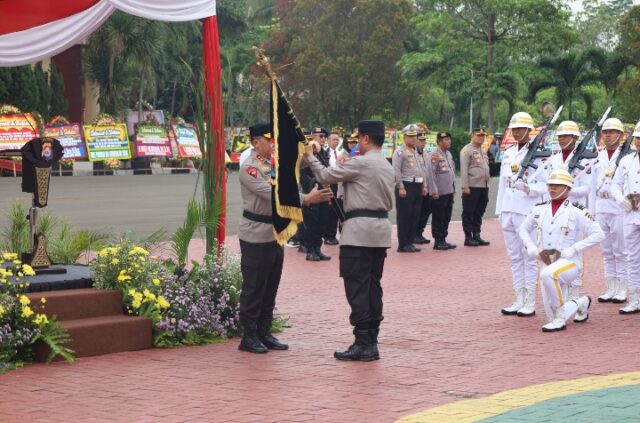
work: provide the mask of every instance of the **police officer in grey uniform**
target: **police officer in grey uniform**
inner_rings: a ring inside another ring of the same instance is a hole
[[[431,240],[425,238],[423,234],[431,214],[430,196],[429,196],[427,191],[423,193],[419,214],[416,234],[413,243],[416,244],[429,244]],[[427,165],[427,158],[428,154],[425,150],[427,136],[425,131],[428,129],[423,128],[422,132],[419,132],[417,138],[416,150],[417,154],[418,162],[421,166],[426,179],[425,182],[428,189],[428,181],[429,173]]]
[[[462,196],[462,223],[465,236],[464,246],[486,246],[491,243],[480,237],[482,220],[489,200],[489,189],[490,173],[488,157],[483,148],[486,133],[482,127],[473,130],[471,143],[462,148],[460,155],[461,182]]]
[[[455,163],[450,152],[451,144],[451,135],[447,132],[438,132],[437,139],[438,148],[430,154],[430,158],[427,162],[430,171],[429,184],[429,193],[431,196],[432,218],[432,235],[435,241],[434,246],[434,250],[446,250],[456,248],[456,245],[447,242],[448,228],[451,218],[454,199],[455,187]]]
[[[397,213],[398,252],[420,252],[419,248],[415,247],[413,243],[417,229],[422,199],[427,190],[424,172],[418,160],[417,153],[415,148],[419,127],[413,123],[403,128],[404,146],[397,148],[392,157],[392,163],[395,174],[396,187],[395,194]]]
[[[335,352],[334,357],[340,360],[350,360],[369,361],[379,359],[377,342],[383,307],[381,281],[387,249],[391,247],[391,224],[388,218],[388,213],[393,207],[395,177],[393,168],[383,156],[381,149],[384,142],[385,130],[384,121],[363,121],[358,124],[358,138],[360,154],[334,168],[324,168],[313,155],[314,142],[305,148],[305,155],[313,172],[320,183],[324,184],[343,183],[344,197],[344,208],[347,219],[344,223],[340,241],[340,275],[344,280],[346,295],[351,308],[350,322],[354,327],[355,342],[345,352]]]
[[[243,214],[240,220],[238,233],[241,253],[241,268],[243,280],[239,311],[240,322],[244,330],[244,335],[239,346],[240,350],[256,353],[266,353],[269,349],[284,350],[288,348],[287,344],[279,342],[270,332],[276,296],[281,276],[284,256],[284,249],[276,242],[273,231],[272,210],[272,167],[270,159],[272,151],[270,123],[262,123],[250,127],[250,137],[253,150],[241,166],[239,178],[243,205]],[[319,191],[315,189],[308,194],[301,196],[301,202],[305,205],[328,201],[332,196],[329,189]]]

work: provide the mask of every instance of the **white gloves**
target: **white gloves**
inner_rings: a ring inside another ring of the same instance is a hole
[[[532,259],[536,259],[539,258],[539,251],[536,245],[534,244],[529,244],[527,247],[527,253]]]
[[[517,190],[524,192],[525,194],[529,194],[530,189],[528,184],[522,180],[517,180],[514,184],[514,188]]]
[[[615,199],[616,203],[624,210],[622,211],[628,212],[632,211],[632,207],[630,202],[622,196],[617,196]]]
[[[577,255],[577,251],[575,247],[570,247],[563,249],[561,252],[561,258],[569,259],[570,258],[576,255]]]

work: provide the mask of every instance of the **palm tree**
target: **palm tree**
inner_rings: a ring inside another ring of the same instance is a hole
[[[598,77],[599,81],[606,90],[608,102],[611,103],[619,83],[619,78],[631,63],[627,57],[617,50],[609,52],[601,48],[595,48],[587,51],[588,57],[598,71]]]
[[[572,51],[559,56],[551,56],[541,59],[539,67],[548,70],[548,75],[534,82],[531,87],[531,96],[534,97],[540,91],[547,88],[555,88],[557,100],[558,104],[565,104],[569,115],[569,119],[573,119],[573,102],[578,97],[582,98],[589,110],[589,97],[583,88],[586,85],[599,82],[598,74],[590,67],[590,56],[585,52],[576,52]]]

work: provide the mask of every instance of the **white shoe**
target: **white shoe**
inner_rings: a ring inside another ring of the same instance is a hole
[[[580,290],[581,286],[579,285],[569,285],[567,291],[567,297],[564,302],[567,302],[573,300],[577,300],[580,296]]]
[[[578,307],[574,318],[574,322],[579,323],[583,323],[587,321],[589,317],[589,313],[588,311],[590,307],[591,302],[591,298],[588,296],[584,296],[575,301]]]
[[[566,329],[566,323],[564,317],[564,311],[562,306],[555,308],[552,307],[552,313],[554,317],[553,320],[542,327],[542,332],[552,332],[564,330]]]
[[[610,302],[615,294],[617,289],[617,279],[614,277],[607,277],[605,281],[607,286],[607,290],[603,294],[598,297],[598,302]]]
[[[621,278],[617,278],[617,285],[616,294],[613,296],[611,301],[614,303],[622,303],[626,301],[627,283],[626,279]]]
[[[524,305],[517,311],[517,315],[521,317],[529,317],[535,315],[535,310],[536,290],[526,290],[525,288]]]
[[[505,308],[501,309],[502,314],[507,315],[516,315],[519,309],[521,309],[524,305],[524,298],[526,290],[525,288],[520,288],[515,291],[516,296],[513,304]]]
[[[619,314],[634,314],[640,312],[640,299],[638,289],[634,290],[630,290],[628,300],[627,305],[619,310]]]

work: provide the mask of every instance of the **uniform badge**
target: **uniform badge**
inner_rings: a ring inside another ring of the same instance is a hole
[[[609,177],[613,175],[613,169],[609,167],[609,168],[606,169],[605,173],[605,177]]]
[[[521,166],[517,163],[512,163],[511,165],[511,169],[512,173],[517,173],[519,171],[520,167]]]
[[[246,170],[247,173],[254,178],[258,179],[257,178],[258,174],[258,169],[254,167],[247,167]]]

